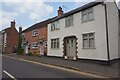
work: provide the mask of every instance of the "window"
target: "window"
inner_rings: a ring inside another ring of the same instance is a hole
[[[94,17],[93,8],[89,8],[91,9],[88,9],[82,12],[82,22],[86,22],[94,20]]]
[[[59,38],[55,38],[57,39],[51,39],[51,48],[59,48]]]
[[[51,31],[58,30],[59,30],[60,26],[59,28],[59,21],[54,21],[56,22],[52,22],[51,25]]]
[[[69,16],[65,18],[65,23],[66,27],[74,26],[73,25],[73,15]]]
[[[37,36],[38,34],[38,30],[37,29],[32,31],[32,36]]]
[[[86,33],[88,34],[83,34],[83,48],[95,48],[95,42],[94,33]]]
[[[33,42],[32,44],[32,48],[38,48],[38,46],[37,42]]]

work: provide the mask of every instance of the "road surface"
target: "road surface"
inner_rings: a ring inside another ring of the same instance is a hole
[[[90,78],[87,76],[83,75],[72,72],[65,70],[58,69],[53,67],[50,67],[42,65],[37,64],[30,62],[28,62],[20,60],[14,59],[7,57],[3,56],[2,61],[2,78],[16,78],[14,79],[21,78]]]

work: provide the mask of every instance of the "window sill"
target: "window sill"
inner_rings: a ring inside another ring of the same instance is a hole
[[[55,30],[51,30],[51,32],[60,30],[61,29],[57,29]]]
[[[37,48],[31,48],[34,49],[39,49]]]
[[[50,48],[53,50],[59,50],[61,48]]]
[[[32,37],[37,37],[38,35],[33,36],[32,34]]]
[[[92,19],[87,21],[83,21],[80,23],[85,23],[90,22],[95,20],[96,19]]]
[[[95,48],[81,48],[84,49],[97,49]]]

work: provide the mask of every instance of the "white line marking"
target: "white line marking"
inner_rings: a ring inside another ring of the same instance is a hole
[[[18,80],[16,78],[6,71],[4,69],[3,72],[9,76],[11,78],[15,80]]]

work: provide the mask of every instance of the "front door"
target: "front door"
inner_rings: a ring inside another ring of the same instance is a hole
[[[68,58],[76,58],[76,39],[74,38],[69,38],[67,39],[66,40],[66,54]]]
[[[40,42],[40,55],[44,55],[44,47],[43,42]]]

